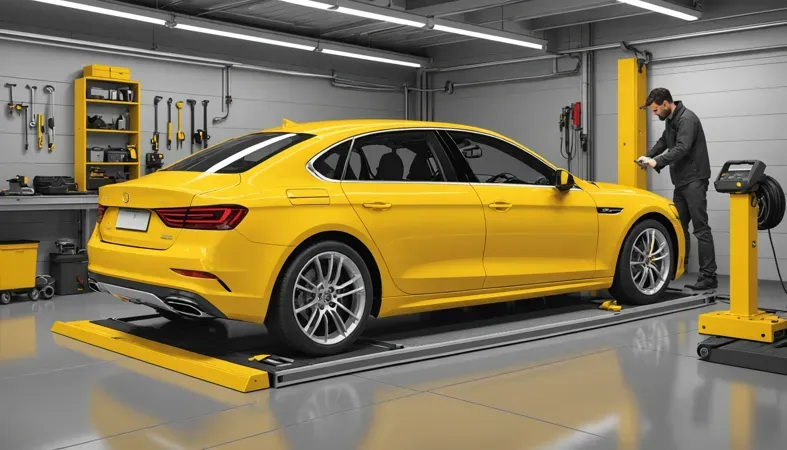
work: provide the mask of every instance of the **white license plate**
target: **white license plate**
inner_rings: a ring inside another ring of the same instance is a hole
[[[116,224],[116,228],[118,229],[147,232],[150,219],[150,211],[145,210],[125,209],[120,209],[118,213]]]

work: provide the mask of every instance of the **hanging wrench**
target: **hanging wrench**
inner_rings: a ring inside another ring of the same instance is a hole
[[[168,112],[167,135],[167,149],[169,150],[171,149],[172,137],[173,137],[172,132],[172,107],[173,99],[169,98],[167,101],[168,107]]]
[[[5,84],[5,88],[6,86],[9,90],[9,101],[7,105],[9,111],[8,111],[11,116],[16,108],[15,105],[13,101],[13,88],[17,86],[16,84],[6,83]]]
[[[48,143],[49,141],[48,149],[51,153],[55,148],[55,121],[54,112],[55,108],[54,97],[55,88],[51,85],[46,85],[43,90],[50,95],[49,100],[50,106],[49,117],[47,123],[49,131],[48,132]]]
[[[29,115],[30,120],[28,126],[32,129],[36,129],[35,108],[35,97],[37,86],[33,86],[27,85],[26,88],[30,90],[31,95],[30,110],[29,109],[30,117]]]

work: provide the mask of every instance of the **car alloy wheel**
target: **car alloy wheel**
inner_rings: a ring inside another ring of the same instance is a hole
[[[303,335],[317,343],[325,345],[333,345],[343,341],[354,332],[361,322],[366,306],[366,288],[361,270],[348,256],[336,251],[327,251],[315,255],[301,268],[296,279],[292,294],[293,310],[296,321]]]
[[[630,258],[630,273],[633,283],[640,292],[649,296],[658,293],[668,281],[671,265],[670,245],[667,238],[660,230],[653,228],[647,228],[637,236],[632,247]]]

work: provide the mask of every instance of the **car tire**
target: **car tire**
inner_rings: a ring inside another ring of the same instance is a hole
[[[343,352],[356,341],[366,325],[373,301],[373,290],[371,274],[362,257],[351,246],[335,241],[324,241],[311,245],[299,252],[283,270],[273,293],[265,323],[272,338],[283,343],[292,349],[310,356],[327,356]],[[317,273],[318,264],[322,271],[322,275]]]
[[[615,299],[624,304],[645,305],[656,303],[662,299],[662,295],[674,277],[676,267],[674,255],[675,243],[665,226],[656,220],[648,219],[638,223],[630,230],[625,239],[619,257],[613,283],[609,291]],[[653,246],[648,245],[653,240]]]
[[[7,292],[3,291],[5,292],[0,292],[0,304],[6,305],[10,304],[12,300],[12,296],[10,292]]]

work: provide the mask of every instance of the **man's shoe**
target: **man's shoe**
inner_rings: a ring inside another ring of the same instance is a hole
[[[698,280],[694,285],[689,285],[685,287],[694,290],[702,291],[706,290],[710,290],[718,288],[718,279],[714,276],[709,276],[701,275]]]

